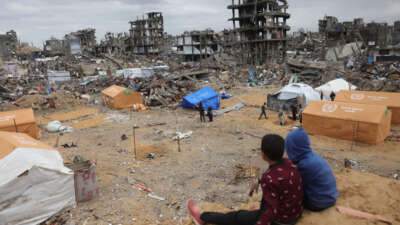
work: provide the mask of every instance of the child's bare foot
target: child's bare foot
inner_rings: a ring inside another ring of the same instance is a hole
[[[196,225],[203,225],[203,221],[200,218],[201,213],[201,209],[194,203],[192,199],[189,199],[187,203],[187,209],[189,213]]]

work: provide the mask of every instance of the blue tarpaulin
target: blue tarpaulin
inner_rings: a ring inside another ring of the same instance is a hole
[[[197,107],[200,102],[202,102],[203,107],[206,111],[210,105],[211,106],[213,110],[218,110],[220,105],[220,102],[218,94],[212,89],[207,86],[183,98],[182,103],[182,107],[188,109],[193,109]]]

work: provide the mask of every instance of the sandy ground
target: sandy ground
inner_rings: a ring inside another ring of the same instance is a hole
[[[236,165],[240,163],[260,167],[262,172],[269,166],[259,158],[260,137],[268,133],[275,133],[286,136],[297,123],[291,121],[284,127],[279,126],[276,112],[269,112],[269,120],[258,120],[259,108],[250,106],[215,118],[215,123],[201,124],[196,112],[179,109],[175,111],[156,108],[144,112],[134,113],[132,120],[129,111],[114,111],[99,105],[95,108],[77,108],[71,112],[63,112],[40,114],[42,141],[54,145],[57,134],[49,134],[43,128],[47,121],[60,120],[65,124],[75,128],[73,133],[65,134],[60,138],[60,145],[73,142],[78,144],[78,148],[59,149],[66,162],[72,161],[75,155],[79,155],[96,162],[100,191],[99,199],[80,204],[71,213],[72,220],[77,224],[189,224],[185,207],[187,199],[192,198],[199,203],[210,203],[220,209],[236,209],[249,202],[247,194],[251,180],[247,179],[240,179],[230,185],[226,185],[234,175]],[[378,147],[318,136],[310,136],[314,150],[323,156],[336,171],[340,195],[339,204],[372,213],[376,213],[400,220],[400,182],[391,178],[400,168],[400,145],[396,142],[386,142]],[[240,102],[252,105],[261,105],[266,99],[266,94],[277,90],[259,88],[238,88],[231,91],[235,98],[222,101],[222,107],[228,107]],[[317,214],[305,213],[300,224],[374,224],[363,220],[350,218],[340,215],[334,208],[325,212]],[[193,136],[181,141],[181,152],[178,152],[178,143],[172,139],[177,129],[183,132],[193,131]],[[153,190],[153,194],[167,199],[163,201],[150,198],[143,191],[136,189],[135,184],[145,185]],[[357,161],[359,165],[355,170],[342,170],[345,158]],[[140,127],[136,130],[137,154],[136,160],[133,148],[133,128],[135,124]],[[112,116],[118,116],[119,120],[110,122],[103,119]],[[149,152],[155,155],[155,159],[147,159]],[[120,137],[124,134],[129,138],[123,142]],[[166,125],[150,126],[156,123],[166,123]]]

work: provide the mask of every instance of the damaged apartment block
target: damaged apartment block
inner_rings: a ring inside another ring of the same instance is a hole
[[[235,33],[236,43],[236,47],[240,48],[241,52],[242,63],[246,64],[259,65],[264,63],[267,61],[284,60],[286,56],[287,42],[287,33],[290,29],[286,22],[290,18],[290,14],[286,12],[288,5],[286,0],[232,0],[232,4],[227,7],[232,10],[233,17],[229,20],[233,22],[233,30]],[[237,28],[237,22],[239,26]]]
[[[15,56],[18,46],[18,40],[16,32],[13,29],[5,34],[0,35],[0,59],[6,60],[10,60],[13,56]]]
[[[213,30],[208,29],[204,31],[195,31],[187,32],[177,37],[177,45],[176,43],[177,53],[181,56],[181,60],[186,62],[190,61],[194,62],[208,57],[212,55],[216,52],[220,51],[220,46],[216,37]]]
[[[72,54],[94,54],[94,53],[96,49],[96,38],[95,34],[96,30],[92,29],[88,29],[80,30],[76,32],[73,32],[69,34],[65,35],[66,46],[67,48],[67,53]]]
[[[147,18],[139,19],[129,22],[131,27],[130,32],[130,45],[129,50],[131,50],[134,54],[147,55],[160,54],[162,46],[164,42],[164,21],[163,16],[161,12],[151,12],[147,14]]]

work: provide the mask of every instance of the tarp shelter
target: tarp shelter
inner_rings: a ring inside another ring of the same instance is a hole
[[[315,89],[317,91],[321,94],[322,92],[323,96],[323,99],[326,100],[330,100],[330,96],[333,91],[336,95],[341,91],[344,90],[355,90],[358,88],[357,87],[348,82],[343,79],[335,79]]]
[[[290,106],[293,105],[297,106],[297,104],[302,104],[302,108],[303,107],[307,106],[311,101],[316,100],[320,100],[320,94],[314,90],[311,86],[301,83],[294,83],[288,85],[284,87],[279,91],[271,95],[268,95],[268,106],[269,108],[277,111],[281,109],[286,110],[290,110]],[[304,102],[298,102],[299,97]]]
[[[188,109],[195,109],[201,101],[205,110],[207,110],[209,106],[211,106],[213,110],[218,110],[220,105],[219,95],[212,89],[207,86],[183,98],[182,103],[182,107]]]
[[[32,137],[33,138],[37,139],[39,135],[39,130],[35,121],[34,113],[32,109],[30,107],[29,109],[25,109],[21,110],[13,111],[0,112],[0,131],[17,132],[21,133],[25,133]]]
[[[373,105],[375,106],[359,104],[339,102],[323,101],[312,101],[302,113],[302,125],[305,130],[311,134],[326,136],[334,138],[360,142],[371,144],[381,144],[390,134],[391,113],[385,106]]]
[[[400,93],[378,92],[356,91],[340,91],[338,95],[336,96],[335,101],[342,102],[350,102],[359,104],[376,105],[380,105],[388,107],[392,112],[392,124],[400,124]]]
[[[39,224],[62,210],[71,208],[76,205],[74,183],[74,175],[72,171],[64,166],[62,157],[56,150],[32,138],[25,134],[0,131],[0,224],[24,225],[31,224]]]
[[[141,93],[136,92],[132,90],[115,85],[114,85],[102,91],[103,96],[103,100],[106,104],[115,109],[122,109],[131,108],[136,104],[142,104],[142,97]]]

